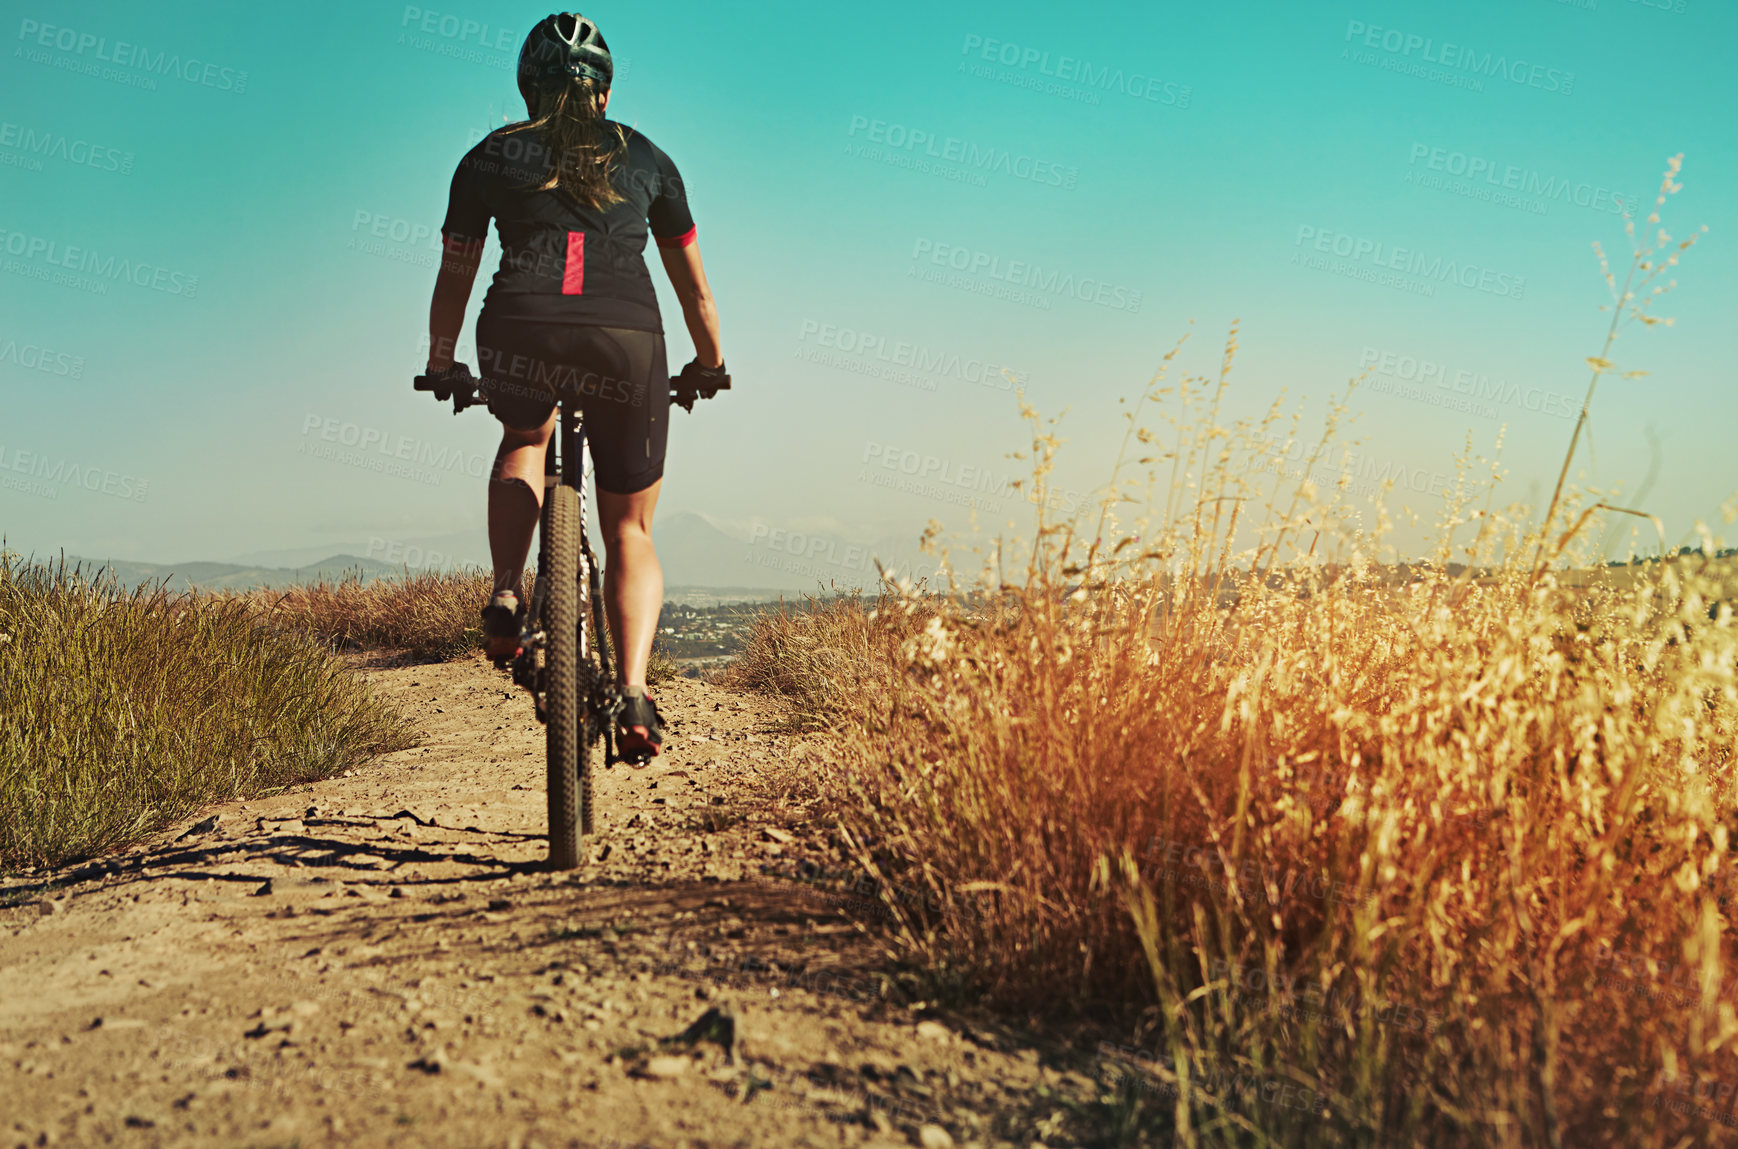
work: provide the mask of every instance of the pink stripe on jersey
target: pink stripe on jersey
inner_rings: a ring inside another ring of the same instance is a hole
[[[567,235],[567,245],[562,288],[563,295],[583,295],[584,275],[584,232],[569,231]]]

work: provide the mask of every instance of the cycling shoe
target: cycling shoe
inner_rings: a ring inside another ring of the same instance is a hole
[[[507,663],[522,652],[521,639],[526,610],[515,591],[501,591],[495,593],[482,612],[485,653],[498,669],[505,669]]]
[[[643,693],[627,695],[618,721],[620,729],[618,737],[618,757],[633,766],[641,767],[660,754],[663,737],[663,723],[654,702]]]

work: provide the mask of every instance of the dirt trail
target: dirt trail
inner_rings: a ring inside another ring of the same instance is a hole
[[[683,679],[657,692],[673,726],[670,752],[647,769],[599,772],[600,821],[581,870],[544,874],[542,734],[526,697],[480,660],[371,670],[381,690],[415,717],[426,741],[346,776],[246,804],[228,803],[138,849],[89,867],[0,881],[0,1145],[449,1146],[1027,1145],[1054,1132],[1068,1101],[1090,1097],[1091,1082],[1051,1065],[988,1018],[926,1013],[894,980],[873,931],[853,922],[845,898],[768,874],[823,856],[817,828],[790,785],[813,748],[765,732],[769,715],[758,701]]]

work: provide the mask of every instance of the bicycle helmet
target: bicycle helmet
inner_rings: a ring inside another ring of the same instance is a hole
[[[613,75],[613,65],[609,49],[596,24],[578,13],[556,13],[544,18],[529,32],[519,55],[517,74],[518,86],[528,104],[534,103],[536,92],[555,87],[571,79],[589,79],[601,90],[608,91]]]

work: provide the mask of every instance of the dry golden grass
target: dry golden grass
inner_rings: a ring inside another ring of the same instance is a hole
[[[1724,971],[1738,647],[1729,611],[1711,623],[1696,579],[1591,598],[1526,586],[1525,568],[1494,590],[1429,578],[1397,594],[1350,580],[1247,585],[1230,613],[1199,592],[1166,603],[1159,579],[1121,598],[1099,590],[1077,603],[1055,576],[1061,550],[1006,610],[944,604],[877,676],[858,676],[860,707],[840,698],[848,748],[842,824],[884,886],[906,950],[1006,1004],[1089,1008],[1132,1027],[1125,1043],[1170,1057],[1198,1082],[1229,1066],[1253,1078],[1302,1080],[1331,1113],[1240,1112],[1283,1144],[1374,1137],[1374,1143],[1586,1143],[1614,1122],[1633,1136],[1701,1127],[1668,1114],[1660,1071],[1738,1082],[1737,1024]],[[1206,1142],[1243,1143],[1227,1122],[1243,1101],[1196,1092],[1184,1106]]]
[[[1235,332],[1217,380],[1155,381],[1128,419],[1130,448],[1094,521],[1040,525],[1023,573],[987,562],[979,592],[834,604],[757,628],[733,682],[792,695],[799,713],[838,727],[837,823],[859,864],[879,879],[901,952],[925,963],[940,982],[1011,1007],[1091,1013],[1124,1049],[1106,1063],[1100,1130],[1187,1145],[1683,1145],[1721,1138],[1738,1084],[1738,1015],[1729,978],[1738,680],[1730,564],[1693,559],[1568,586],[1590,510],[1566,492],[1543,521],[1573,524],[1561,536],[1523,530],[1524,508],[1493,509],[1496,479],[1474,482],[1469,461],[1442,517],[1437,554],[1398,577],[1376,563],[1382,536],[1359,532],[1337,496],[1266,470],[1278,410],[1252,425],[1218,426]],[[1056,441],[1034,420],[1035,503],[1041,507]],[[1137,413],[1162,403],[1173,429],[1155,433]],[[1311,460],[1321,458],[1339,429],[1335,411]],[[1170,469],[1127,483],[1124,466]],[[1127,528],[1115,516],[1132,503],[1146,512]]]
[[[720,686],[772,695],[784,705],[787,724],[794,729],[825,729],[852,707],[867,686],[896,660],[904,629],[874,621],[882,616],[857,593],[820,598],[810,594],[803,605],[780,603],[777,608],[757,611],[744,635],[742,651],[715,677]],[[920,600],[913,603],[913,610],[923,610]]]
[[[342,648],[399,651],[420,659],[442,661],[482,648],[480,609],[488,600],[493,587],[492,576],[479,570],[450,572],[421,572],[367,582],[355,577],[277,590],[254,591],[238,596],[276,628],[311,635]]]
[[[420,660],[439,661],[462,656],[482,648],[480,610],[493,590],[492,575],[479,569],[450,572],[426,572],[363,583],[358,577],[294,587],[287,590],[255,591],[239,596],[274,627],[315,637],[341,648],[398,652]],[[648,683],[655,686],[680,674],[680,666],[655,644],[648,665]],[[527,571],[523,585],[529,597],[536,576]]]

